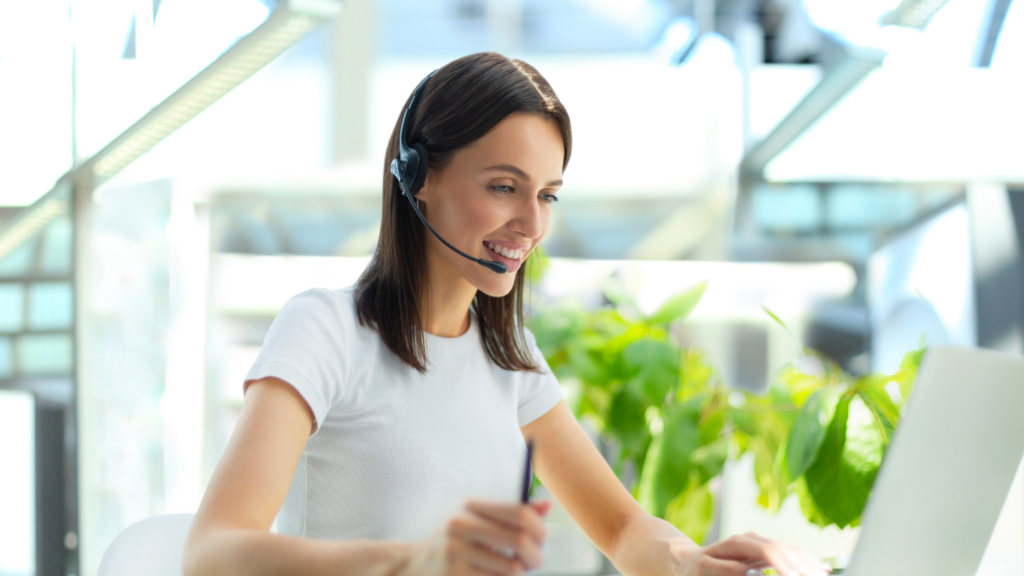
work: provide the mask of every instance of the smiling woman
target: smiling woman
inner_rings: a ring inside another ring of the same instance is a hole
[[[360,322],[374,327],[390,350],[404,362],[422,372],[426,369],[422,331],[447,336],[462,334],[468,328],[469,316],[463,315],[455,326],[446,326],[443,317],[430,314],[424,299],[458,293],[473,306],[488,354],[499,367],[516,370],[537,370],[525,352],[521,318],[523,285],[528,254],[547,232],[550,208],[571,153],[572,139],[568,113],[544,78],[530,64],[491,53],[463,57],[441,68],[428,80],[416,108],[410,110],[406,140],[425,149],[429,170],[417,196],[424,214],[438,233],[467,254],[503,263],[510,273],[499,275],[458,256],[425,231],[387,168],[400,151],[402,116],[396,122],[385,158],[383,216],[377,254],[360,280],[356,298]],[[522,257],[513,259],[484,243],[522,252]]]
[[[334,290],[317,288],[289,299],[274,321],[246,378],[243,411],[193,522],[183,562],[185,575],[232,574],[518,575],[542,565],[543,521],[551,501],[524,503],[520,491],[527,437],[536,445],[533,462],[536,474],[587,535],[624,573],[640,575],[743,575],[748,568],[772,565],[787,575],[812,576],[824,566],[800,552],[749,534],[701,548],[669,523],[646,513],[623,486],[565,405],[559,384],[522,319],[522,292],[531,252],[544,239],[572,145],[568,115],[548,83],[530,65],[492,53],[469,55],[441,68],[416,89],[393,132],[385,159],[382,226],[376,254],[356,285]],[[507,273],[483,266],[478,259],[500,261]],[[276,515],[279,534],[268,533]]]

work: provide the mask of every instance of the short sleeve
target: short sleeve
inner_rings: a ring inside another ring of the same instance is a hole
[[[561,388],[556,378],[553,374],[537,344],[534,336],[529,329],[524,329],[528,348],[533,360],[541,370],[541,373],[527,372],[519,372],[518,418],[520,427],[532,422],[552,409],[562,398]]]
[[[338,402],[344,382],[345,316],[340,309],[338,300],[328,289],[318,288],[301,293],[288,300],[272,322],[256,360],[246,376],[244,385],[261,378],[276,377],[292,385],[308,404],[315,418],[315,433],[331,408]]]

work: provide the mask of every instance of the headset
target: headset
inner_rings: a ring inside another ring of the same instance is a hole
[[[421,143],[408,144],[407,135],[411,130],[411,125],[417,103],[427,83],[438,70],[435,70],[423,79],[415,89],[403,116],[399,137],[399,157],[392,160],[390,166],[390,172],[397,180],[402,193],[409,201],[415,213],[427,228],[447,247],[464,257],[500,274],[508,273],[508,267],[500,262],[475,258],[459,250],[439,235],[426,220],[419,208],[415,196],[424,184],[428,166],[428,157],[426,147]]]

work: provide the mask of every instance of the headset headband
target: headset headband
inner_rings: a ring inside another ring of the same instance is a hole
[[[438,70],[434,70],[421,81],[414,91],[402,119],[399,137],[399,157],[392,160],[390,171],[398,180],[403,193],[413,199],[424,183],[427,170],[427,152],[424,145],[420,143],[410,145],[407,140],[415,113],[417,103],[428,81]]]

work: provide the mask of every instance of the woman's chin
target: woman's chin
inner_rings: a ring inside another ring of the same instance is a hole
[[[480,282],[473,282],[479,291],[494,298],[500,298],[506,296],[511,292],[514,285],[515,278],[515,274],[505,274],[499,275],[495,273],[489,272],[493,277]],[[507,280],[504,276],[508,276]]]

